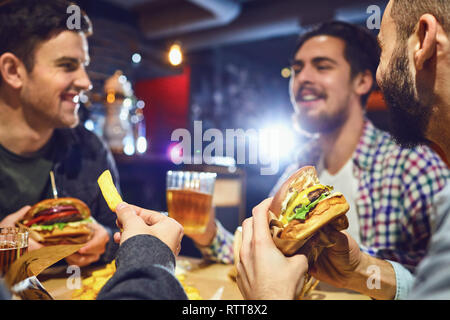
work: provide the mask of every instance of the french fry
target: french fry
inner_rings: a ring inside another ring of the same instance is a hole
[[[89,286],[93,284],[95,281],[94,277],[90,276],[92,277],[89,277],[85,279],[82,280],[82,284],[85,286]]]
[[[81,300],[95,300],[98,294],[102,288],[106,283],[114,274],[116,270],[115,265],[115,260],[110,263],[103,268],[92,272],[91,276],[86,278],[82,280],[82,287],[73,291],[72,295],[72,299]]]
[[[103,195],[111,211],[115,212],[117,205],[123,201],[114,184],[111,174],[109,170],[105,170],[100,176],[97,181]]]
[[[203,299],[200,294],[199,290],[195,287],[187,284],[185,280],[185,275],[181,274],[177,274],[176,277],[178,279],[182,286],[189,300],[203,300]]]
[[[92,272],[92,276],[97,278],[98,277],[104,277],[110,275],[112,270],[108,268],[106,268],[104,269]]]

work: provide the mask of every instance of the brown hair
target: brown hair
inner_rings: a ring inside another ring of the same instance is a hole
[[[449,19],[450,15],[450,0],[393,0],[391,15],[397,26],[397,35],[401,41],[406,41],[414,31],[421,16],[428,13],[434,16],[442,26],[447,33],[450,33],[450,23]]]
[[[328,21],[315,26],[311,29],[301,35],[297,42],[293,56],[299,51],[306,41],[314,37],[322,35],[332,36],[340,39],[346,43],[344,55],[351,68],[351,75],[352,79],[360,73],[364,73],[368,69],[371,73],[373,78],[375,78],[376,73],[380,58],[380,49],[376,40],[376,37],[367,30],[362,27],[352,24],[340,21]],[[376,87],[376,82],[375,80],[373,86],[369,92],[361,97],[361,104],[365,106],[371,93]]]
[[[47,40],[65,30],[69,30],[67,26],[67,20],[69,16],[67,12],[68,7],[75,4],[67,0],[12,0],[4,1],[0,0],[0,55],[6,52],[11,52],[21,59],[28,71],[31,72],[34,66],[34,56],[36,47],[43,41]],[[92,32],[92,26],[90,20],[83,10],[81,13],[81,22],[79,30],[72,30],[75,32],[82,32],[89,36]],[[2,79],[0,78],[0,84]]]

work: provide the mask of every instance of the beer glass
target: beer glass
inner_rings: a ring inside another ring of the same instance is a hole
[[[4,228],[0,228],[0,277],[4,277],[13,263],[28,251],[28,231],[22,228],[12,227],[6,227]]]
[[[200,234],[205,232],[210,217],[210,213],[212,209],[212,197],[217,174],[208,172],[172,171],[167,171],[167,180],[166,193],[169,216],[173,218],[183,225],[186,234]]]

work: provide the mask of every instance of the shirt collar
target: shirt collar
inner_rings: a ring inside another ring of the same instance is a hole
[[[369,169],[372,165],[375,160],[377,147],[379,143],[379,139],[381,131],[374,126],[371,121],[366,118],[364,122],[363,132],[360,138],[359,142],[353,155],[354,164],[362,169]]]
[[[363,131],[357,146],[353,154],[352,159],[355,165],[356,166],[367,171],[372,165],[373,161],[375,161],[376,152],[382,131],[376,128],[369,119],[365,118],[364,121]],[[299,166],[300,165],[311,165],[318,166],[322,152],[317,139],[312,139],[307,143],[306,143],[297,156]]]

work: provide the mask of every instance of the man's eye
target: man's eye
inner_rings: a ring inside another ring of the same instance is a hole
[[[320,70],[328,70],[332,68],[329,66],[318,66],[317,69]]]
[[[302,71],[302,67],[300,66],[294,66],[292,67],[291,68],[292,72],[295,74],[297,74],[301,72]]]
[[[75,64],[71,63],[62,63],[64,64],[60,64],[60,68],[61,67],[69,71],[73,71],[76,70],[77,66]]]

